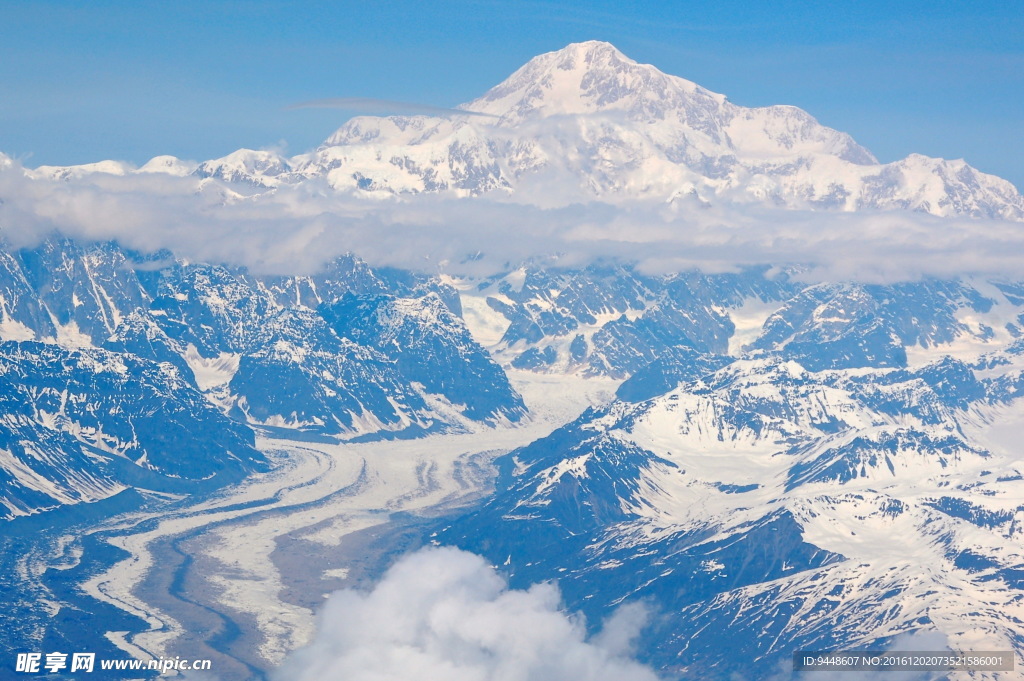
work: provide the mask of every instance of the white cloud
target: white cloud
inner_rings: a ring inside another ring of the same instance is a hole
[[[27,178],[15,162],[0,170],[0,230],[13,246],[30,245],[55,231],[89,239],[115,239],[126,246],[146,251],[165,248],[190,259],[242,264],[256,271],[283,273],[311,272],[341,253],[354,252],[375,265],[390,265],[430,272],[488,275],[530,259],[556,259],[562,265],[582,265],[598,259],[615,259],[636,264],[646,272],[690,270],[719,271],[752,264],[804,265],[809,279],[882,282],[971,274],[1024,278],[1024,224],[1016,222],[946,218],[906,212],[848,213],[802,211],[720,204],[704,207],[686,197],[676,202],[590,203],[555,206],[543,185],[512,199],[502,196],[458,199],[427,195],[372,200],[340,193],[315,180],[245,197],[217,181],[152,174],[117,176],[95,173],[62,182]]]
[[[281,681],[322,681],[329,678],[350,681],[631,681],[657,681],[653,670],[626,656],[646,617],[639,605],[622,609],[610,620],[601,634],[588,640],[582,618],[562,612],[559,590],[552,584],[538,584],[527,590],[514,590],[479,556],[452,548],[428,548],[401,558],[369,593],[347,590],[334,593],[321,611],[317,636],[310,645],[292,654],[272,677]]]

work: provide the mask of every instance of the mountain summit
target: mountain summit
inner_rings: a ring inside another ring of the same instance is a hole
[[[320,177],[336,190],[364,196],[440,193],[458,197],[493,193],[547,206],[592,201],[687,200],[693,203],[767,204],[781,208],[843,211],[906,210],[940,215],[1024,220],[1024,200],[1010,182],[982,173],[960,160],[949,161],[916,155],[884,165],[848,135],[819,124],[810,114],[794,106],[743,107],[694,83],[633,61],[607,42],[589,41],[537,56],[483,96],[459,107],[482,115],[359,116],[348,121],[313,152],[289,158],[267,151],[239,150],[223,158],[199,164],[193,175],[268,189]],[[40,168],[34,174],[60,179],[88,172],[107,172],[100,163],[79,170]],[[162,164],[180,173],[183,166],[164,158]]]
[[[651,121],[684,116],[689,108],[698,110],[717,107],[726,99],[681,78],[667,75],[650,65],[640,64],[627,57],[611,44],[597,41],[572,44],[560,50],[537,56],[483,96],[462,107],[499,117],[503,123],[513,125],[529,119],[563,114],[587,114],[623,111],[634,121]]]
[[[591,41],[569,45],[563,49],[536,57],[482,97],[463,107],[498,117],[500,125],[518,125],[526,121],[558,115],[604,115],[620,113],[633,124],[677,133],[686,131],[688,139],[676,142],[708,143],[708,151],[743,150],[750,154],[790,155],[794,150],[831,154],[857,164],[875,164],[877,160],[848,136],[820,125],[806,113],[794,107],[782,106],[748,109],[734,105],[723,95],[711,92],[690,81],[663,73],[653,66],[634,62],[609,43]]]

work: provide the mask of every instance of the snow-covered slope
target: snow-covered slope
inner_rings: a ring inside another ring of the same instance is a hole
[[[516,368],[555,374],[568,373],[625,378],[651,369],[655,361],[660,372],[685,372],[686,356],[739,355],[745,352],[776,354],[802,363],[809,369],[899,366],[932,361],[949,353],[973,362],[982,354],[998,350],[1020,336],[1024,301],[1015,284],[960,280],[929,280],[891,284],[827,283],[808,285],[786,271],[750,268],[733,273],[704,274],[695,271],[649,276],[629,267],[592,265],[578,270],[525,266],[481,282],[460,281],[466,313],[498,360]]]
[[[845,210],[908,209],[940,215],[966,215],[1020,219],[1024,216],[1024,201],[1010,183],[979,172],[964,163],[913,155],[896,163],[882,164],[845,134],[820,125],[811,115],[791,105],[747,109],[684,79],[662,73],[653,66],[635,63],[607,43],[589,41],[536,57],[482,97],[462,107],[491,117],[357,117],[342,127],[316,152],[290,160],[299,176],[326,176],[334,187],[374,192],[443,191],[472,195],[498,190],[565,205],[579,199],[670,199],[692,193],[705,200],[756,201],[788,206]]]
[[[412,437],[426,432],[463,430],[484,422],[494,425],[522,419],[526,408],[501,369],[473,339],[461,319],[457,293],[440,280],[410,273],[377,274],[356,257],[341,257],[315,276],[254,276],[230,267],[176,261],[167,254],[131,254],[114,243],[83,243],[55,236],[35,248],[0,251],[0,380],[4,385],[0,451],[0,517],[33,513],[61,505],[102,499],[158,473],[188,479],[206,479],[230,452],[251,454],[252,426],[311,430],[323,435]],[[181,443],[193,426],[208,430],[188,446]],[[360,301],[374,307],[364,315],[353,314]]]
[[[514,366],[557,376],[566,373],[630,376],[617,390],[618,402],[591,412],[503,460],[495,498],[437,534],[437,540],[483,553],[521,585],[556,578],[571,607],[582,609],[595,624],[621,602],[644,598],[657,613],[641,645],[642,654],[670,676],[765,679],[787,670],[794,650],[912,647],[1020,651],[1024,646],[1024,614],[1019,603],[1024,556],[1018,539],[1024,512],[1019,442],[1024,392],[1024,287],[1007,281],[931,280],[889,285],[850,283],[804,284],[776,273],[640,275],[630,269],[591,267],[580,271],[525,267],[464,289],[464,305],[498,357]],[[1015,673],[964,672],[949,678],[1015,680]]]
[[[312,179],[322,179],[336,189],[365,197],[434,192],[461,197],[493,193],[547,206],[592,200],[616,202],[646,199],[669,201],[684,198],[698,206],[713,202],[845,211],[910,210],[941,216],[964,216],[1024,220],[1024,200],[1010,182],[978,171],[961,160],[934,159],[917,154],[883,165],[848,135],[819,124],[810,114],[794,106],[743,107],[692,82],[630,59],[606,42],[588,41],[535,57],[503,82],[461,108],[479,115],[356,117],[347,122],[314,151],[287,158],[273,151],[244,149],[195,165],[193,175],[267,190]],[[32,177],[65,180],[91,173],[165,172],[181,176],[194,166],[161,155],[139,169],[114,161],[64,168],[42,167],[30,172]]]
[[[957,650],[1020,650],[1024,640],[1024,614],[1019,597],[1024,553],[1018,540],[1024,513],[1021,463],[1015,449],[990,436],[997,424],[1020,417],[1020,404],[1008,407],[995,382],[977,380],[966,365],[951,359],[913,371],[886,369],[810,372],[792,360],[742,358],[640,403],[620,402],[588,413],[554,434],[514,453],[504,465],[497,495],[477,512],[455,522],[438,539],[484,553],[522,584],[556,576],[572,607],[583,608],[595,623],[622,600],[648,599],[660,614],[641,648],[661,668],[702,678],[767,678],[788,663],[795,649],[882,648],[899,635],[927,635]],[[1013,673],[987,677],[979,673],[955,678],[1016,678]]]
[[[36,513],[63,505],[101,500],[131,487],[178,492],[196,491],[237,477],[260,466],[264,456],[255,450],[253,433],[243,425],[230,420],[203,397],[175,367],[100,349],[69,350],[51,343],[0,341],[0,519]]]

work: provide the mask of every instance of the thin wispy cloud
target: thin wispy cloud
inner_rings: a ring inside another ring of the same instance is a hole
[[[447,108],[415,103],[373,98],[340,97],[313,100],[301,102],[288,106],[286,110],[317,108],[337,109],[354,111],[365,114],[383,115],[392,114],[417,115],[427,115],[443,117],[462,116],[493,118],[498,117],[486,113],[454,108]]]

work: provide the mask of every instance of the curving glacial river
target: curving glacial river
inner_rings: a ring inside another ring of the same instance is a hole
[[[459,435],[435,435],[415,440],[360,443],[316,443],[264,438],[257,443],[273,464],[270,470],[204,498],[151,499],[145,510],[126,513],[49,542],[28,558],[26,570],[36,572],[41,583],[53,578],[59,561],[76,580],[77,603],[64,599],[64,608],[102,609],[103,637],[131,658],[153,657],[212,660],[212,671],[220,681],[266,678],[289,652],[305,644],[314,634],[317,607],[332,590],[363,585],[380,574],[398,554],[420,546],[439,517],[473,504],[492,489],[492,458],[544,436],[579,413],[588,405],[608,399],[615,383],[535,377],[518,385],[534,415],[532,422],[513,428],[484,428]]]

